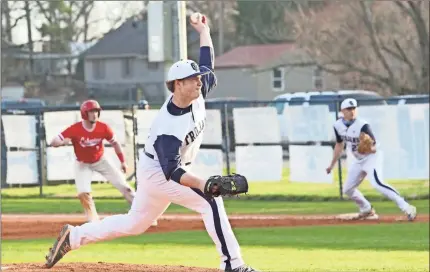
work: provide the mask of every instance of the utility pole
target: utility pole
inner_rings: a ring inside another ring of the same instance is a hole
[[[164,81],[166,81],[170,67],[173,63],[182,59],[187,59],[187,44],[186,21],[186,1],[149,1],[148,6],[148,49],[149,47],[148,58],[148,62],[158,62],[163,63],[164,69]],[[170,95],[170,91],[164,85],[164,95],[166,99]],[[162,19],[160,24],[160,18]]]
[[[219,34],[218,43],[218,55],[219,55],[223,54],[224,50],[224,11],[225,7],[224,5],[224,1],[219,1],[219,9],[218,26],[219,31],[218,36]]]
[[[177,1],[168,3],[172,5],[172,36],[173,58],[173,62],[187,59],[187,50],[186,15],[186,1]]]
[[[29,5],[29,1],[24,1],[25,5],[25,14],[27,25],[27,30],[28,34],[27,36],[28,40],[29,54],[30,74],[30,78],[32,79],[33,78],[34,70],[33,51],[33,42],[32,37],[30,9]]]
[[[188,54],[187,49],[188,46],[187,41],[187,27],[186,6],[186,1],[177,1],[177,10],[178,18],[177,25],[179,37],[178,42],[179,57],[176,61],[180,60],[184,60],[188,58]]]

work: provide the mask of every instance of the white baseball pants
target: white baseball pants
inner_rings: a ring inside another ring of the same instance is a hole
[[[93,173],[95,171],[99,173],[103,176],[115,187],[119,190],[130,203],[133,201],[134,193],[129,184],[127,183],[124,175],[118,167],[114,165],[112,161],[105,155],[103,155],[100,160],[94,163],[85,163],[76,161],[75,166],[75,183],[78,195],[82,193],[91,193],[91,185]]]
[[[120,237],[142,234],[150,227],[151,223],[161,215],[168,207],[172,202],[197,212],[201,214],[207,231],[215,244],[221,258],[220,268],[224,270],[227,267],[236,268],[244,264],[241,254],[239,245],[233,232],[224,208],[223,199],[219,197],[210,200],[204,197],[203,193],[199,190],[190,188],[179,184],[173,181],[168,181],[159,167],[148,166],[145,162],[150,159],[145,157],[139,164],[137,171],[137,177],[138,183],[136,195],[130,210],[127,214],[117,215],[107,217],[100,221],[92,222],[79,226],[73,228],[70,235],[70,240],[72,249],[77,249],[82,246],[87,244],[114,239]]]
[[[355,160],[349,165],[348,170],[347,180],[343,187],[343,193],[345,194],[355,202],[361,211],[366,211],[370,209],[371,205],[370,203],[357,188],[361,183],[366,175],[372,186],[382,194],[396,203],[399,208],[403,211],[407,209],[409,205],[399,193],[399,192],[383,181],[382,168],[382,157],[377,153],[369,155],[361,161]]]

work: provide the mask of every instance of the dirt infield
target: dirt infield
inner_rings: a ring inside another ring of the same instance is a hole
[[[77,271],[100,272],[112,271],[119,272],[189,272],[217,272],[221,271],[217,269],[203,268],[194,267],[176,266],[159,266],[147,265],[115,264],[111,264],[100,262],[96,263],[75,263],[57,264],[54,268],[50,269],[43,268],[43,264],[15,264],[9,265],[2,267],[2,271],[7,271],[5,272],[14,271],[14,272],[19,271],[27,272],[25,271],[40,272],[54,271],[57,272],[79,272]]]
[[[312,216],[258,215],[230,215],[229,218],[233,228],[268,227],[277,227],[300,226],[323,225],[366,224],[373,224],[403,222],[409,223],[404,216],[380,216],[376,218],[364,220],[352,220],[356,214],[346,214],[344,215]],[[3,214],[1,219],[2,227],[2,239],[55,238],[61,228],[64,224],[79,225],[85,223],[85,217],[82,215],[13,215]],[[169,271],[175,271],[210,272],[219,270],[204,268],[196,268],[177,266],[173,267],[169,266],[161,266],[118,264],[96,263],[59,264],[49,271],[133,271],[149,271],[154,272]],[[148,228],[148,233],[179,231],[182,230],[204,230],[204,225],[199,215],[163,215],[158,221],[158,226]],[[2,267],[2,271],[48,271],[42,267],[42,264],[9,264]],[[429,215],[419,215],[414,222],[429,222]]]
[[[376,220],[350,220],[354,214],[338,215],[316,216],[309,215],[303,216],[273,215],[230,215],[229,218],[233,228],[268,227],[275,227],[298,226],[345,224],[370,224],[389,223],[406,221],[405,216],[381,216]],[[85,217],[82,215],[15,215],[3,214],[1,219],[2,227],[2,239],[20,239],[43,238],[52,238],[57,236],[59,231],[64,224],[79,225],[85,223]],[[166,232],[192,230],[204,230],[204,225],[199,215],[163,215],[158,221],[158,226],[148,228],[147,233],[160,232]],[[414,222],[429,222],[429,215],[419,215]]]

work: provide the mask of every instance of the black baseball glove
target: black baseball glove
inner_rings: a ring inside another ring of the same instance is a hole
[[[230,195],[228,196],[236,195],[248,192],[248,183],[246,177],[238,174],[232,174],[234,175],[223,176],[217,175],[209,177],[206,183],[204,190],[204,194],[208,197],[214,197],[223,196]]]

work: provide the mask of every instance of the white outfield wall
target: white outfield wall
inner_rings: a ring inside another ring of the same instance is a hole
[[[333,116],[325,106],[287,106],[282,114],[278,115],[274,107],[239,108],[233,110],[235,139],[235,171],[248,177],[250,182],[279,182],[282,178],[285,165],[282,154],[281,132],[292,142],[289,147],[290,157],[288,164],[290,182],[333,183],[333,175],[327,175],[324,170],[332,158],[332,148],[316,144],[311,146],[295,145],[294,142],[317,142],[333,141]],[[365,106],[358,108],[358,114],[370,124],[381,147],[384,159],[383,164],[384,177],[388,179],[419,180],[428,180],[429,174],[429,104],[419,104],[417,105],[399,105]],[[1,115],[5,131],[5,139],[7,147],[36,148],[36,120],[35,116]],[[7,184],[38,184],[37,151],[8,151],[8,171]],[[73,168],[74,155],[71,146],[57,148],[46,148],[47,181],[74,179]],[[220,150],[202,148],[191,169],[194,173],[205,177],[223,173],[226,161],[225,154]],[[47,142],[72,123],[80,120],[79,111],[44,112],[44,123]],[[223,141],[221,116],[219,110],[208,110],[206,129],[203,144],[220,146]],[[122,111],[116,110],[102,112],[101,119],[111,125],[120,143],[125,144],[131,133],[126,128]],[[136,142],[140,145],[144,144],[151,124],[157,114],[157,110],[138,110],[137,115],[137,128]],[[94,180],[104,181],[104,177],[94,174]],[[112,149],[107,147],[107,152],[117,160]]]

